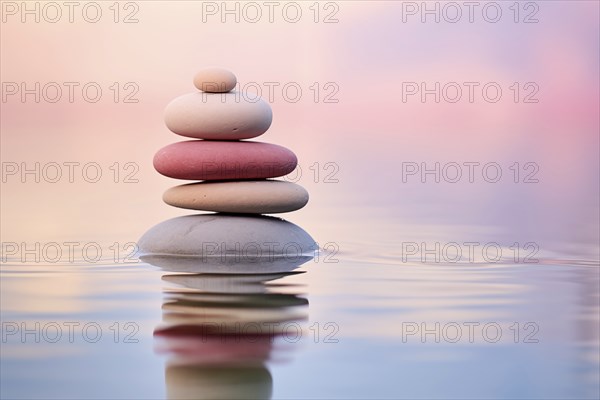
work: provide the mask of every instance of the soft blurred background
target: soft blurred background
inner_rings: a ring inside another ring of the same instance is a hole
[[[270,130],[258,140],[284,145],[298,154],[300,173],[289,177],[309,190],[311,200],[305,209],[283,217],[307,230],[321,246],[329,243],[337,263],[314,262],[305,266],[307,273],[286,278],[290,285],[300,285],[310,304],[308,324],[334,322],[339,326],[339,344],[306,343],[286,362],[271,366],[273,398],[342,397],[598,398],[599,131],[599,2],[592,1],[477,2],[470,22],[466,3],[382,1],[276,2],[269,21],[269,7],[262,2],[141,1],[127,2],[77,2],[69,23],[69,8],[63,3],[2,1],[0,62],[2,87],[0,152],[3,170],[0,213],[2,243],[94,242],[106,249],[101,263],[37,263],[11,258],[2,265],[2,321],[103,321],[105,332],[113,321],[136,321],[140,328],[139,344],[36,343],[11,338],[2,342],[2,398],[154,398],[166,395],[162,358],[153,352],[152,330],[161,318],[162,287],[160,272],[145,264],[111,263],[113,242],[122,247],[162,220],[190,213],[164,205],[160,194],[175,182],[154,172],[151,161],[156,149],[182,138],[169,132],[163,122],[163,108],[174,97],[194,90],[191,77],[201,67],[215,65],[232,69],[241,86],[269,98],[275,116]],[[537,322],[541,343],[470,344],[401,343],[403,321],[498,321],[506,329],[512,323]],[[537,264],[512,263],[452,265],[402,262],[404,242],[494,242],[505,248],[532,242],[538,246]],[[402,179],[403,167],[467,162],[500,164],[503,177],[496,183],[487,182],[476,168],[474,182],[468,182],[466,166],[459,183],[422,181],[419,174]],[[463,88],[463,98],[455,103],[418,94],[404,98],[407,82],[431,88],[455,81]],[[36,165],[61,164],[63,177],[56,183],[20,172]],[[100,164],[102,179],[92,184],[82,177],[81,165]],[[490,81],[503,88],[498,102],[486,101],[480,88]],[[90,83],[103,91],[97,103],[85,100],[81,88]],[[21,98],[22,82],[30,90],[40,83],[40,102],[30,93]],[[463,82],[477,82],[472,103]],[[66,163],[76,162],[74,182],[69,182]],[[56,86],[62,87],[62,99],[50,103]],[[300,87],[303,95],[293,103],[294,87]],[[69,82],[74,82],[73,102],[69,101]],[[523,182],[534,169],[536,182]],[[515,162],[520,175],[514,183]]]

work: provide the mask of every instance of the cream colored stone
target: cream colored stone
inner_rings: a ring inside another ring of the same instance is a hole
[[[194,77],[194,84],[199,90],[210,93],[223,93],[231,91],[236,86],[237,80],[236,76],[230,71],[226,69],[215,67],[206,68],[198,72]]]
[[[265,214],[289,212],[302,208],[308,201],[308,192],[302,187],[290,182],[271,180],[261,180],[259,181],[204,182],[182,185],[168,189],[163,195],[163,199],[167,204],[177,207],[198,210],[232,213],[255,214]]]
[[[201,139],[220,140],[233,140],[253,138],[263,134],[270,127],[272,120],[272,111],[270,105],[261,98],[250,97],[243,93],[233,92],[217,94],[196,92],[182,95],[172,100],[165,109],[165,124],[173,132],[183,136]]]

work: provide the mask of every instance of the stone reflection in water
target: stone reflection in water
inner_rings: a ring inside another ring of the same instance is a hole
[[[139,242],[143,260],[175,274],[164,275],[163,280],[171,286],[165,290],[163,309],[163,321],[154,331],[156,352],[167,355],[165,378],[168,399],[192,399],[271,398],[273,383],[267,362],[287,362],[291,357],[295,339],[301,336],[301,322],[308,319],[308,300],[301,295],[303,288],[285,283],[284,277],[300,273],[291,271],[311,259],[316,247],[314,240],[298,226],[276,218],[223,215],[199,215],[177,218],[164,222],[149,230]],[[270,248],[271,252],[239,253],[240,249]],[[216,250],[205,243],[222,243],[222,248]],[[280,250],[293,247],[297,249],[286,254]]]
[[[299,322],[307,318],[308,301],[296,294],[271,292],[265,282],[282,278],[290,273],[264,275],[217,275],[213,274],[181,275],[166,275],[162,279],[184,287],[167,291],[163,309],[163,323],[155,329],[156,351],[168,355],[166,371],[167,394],[169,399],[206,398],[270,398],[273,382],[266,361],[285,361],[291,350],[285,339],[287,334],[295,338],[296,330],[300,328]],[[296,288],[284,286],[288,290]]]
[[[209,367],[189,365],[185,366],[175,366],[171,365],[166,368],[167,399],[270,399],[272,392],[272,378],[268,369],[264,366],[230,367]]]

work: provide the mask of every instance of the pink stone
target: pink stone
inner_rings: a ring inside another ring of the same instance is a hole
[[[174,143],[159,150],[154,157],[153,163],[156,170],[163,175],[176,179],[199,180],[228,180],[273,178],[285,175],[294,170],[297,164],[297,159],[294,153],[281,146],[260,142],[238,141],[217,141],[196,140]]]

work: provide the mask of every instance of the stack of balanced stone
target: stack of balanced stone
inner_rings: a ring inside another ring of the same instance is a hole
[[[264,214],[288,212],[302,208],[308,201],[308,193],[303,187],[290,182],[268,179],[286,175],[296,169],[297,159],[293,152],[279,145],[243,140],[257,137],[266,132],[272,121],[272,112],[269,104],[257,96],[234,91],[238,80],[232,72],[218,67],[201,70],[194,78],[194,84],[199,91],[180,96],[169,103],[165,111],[165,123],[170,130],[178,135],[202,140],[192,140],[174,143],[159,150],[154,158],[154,167],[161,174],[171,178],[198,181],[203,181],[172,187],[164,193],[163,200],[169,205],[189,209],[227,213],[254,214]]]

